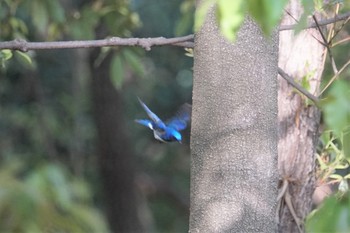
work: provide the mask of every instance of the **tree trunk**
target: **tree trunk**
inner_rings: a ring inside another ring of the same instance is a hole
[[[298,220],[302,232],[303,230],[302,223],[311,209],[312,203],[312,197],[315,187],[315,159],[316,147],[319,135],[318,131],[320,119],[320,113],[316,106],[307,105],[305,97],[301,95],[283,79],[279,77],[279,90],[278,94],[279,114],[279,142],[278,146],[279,160],[278,164],[280,175],[289,185],[286,191],[287,195],[291,194],[291,203],[297,218],[291,216],[291,208],[286,205],[281,205],[279,224],[279,232],[298,232]],[[279,66],[288,74],[300,83],[303,77],[309,75],[310,92],[316,96],[320,83],[320,79],[323,69],[323,47],[316,39],[323,41],[317,29],[309,29],[301,32],[295,36],[292,30],[280,32],[279,57]],[[303,11],[301,6],[299,0],[291,0],[286,9],[288,13],[284,17],[281,25],[295,24],[295,19],[299,19]],[[287,204],[285,198],[282,198],[282,204]]]
[[[191,165],[191,196],[190,219],[190,232],[276,232],[275,212],[276,208],[278,175],[277,168],[277,75],[278,49],[278,38],[276,33],[270,38],[264,37],[259,27],[251,19],[246,19],[238,34],[237,39],[233,44],[222,37],[218,29],[213,9],[211,10],[201,30],[196,34],[195,41],[194,72],[193,101],[191,141],[192,158]]]
[[[112,232],[142,232],[142,228],[138,216],[134,177],[134,168],[132,162],[133,155],[130,151],[123,122],[123,107],[120,94],[116,90],[111,82],[109,75],[111,56],[106,57],[100,66],[94,68],[94,62],[100,52],[96,49],[91,55],[90,62],[92,69],[92,84],[93,106],[97,129],[98,143],[98,162],[100,169],[100,176],[107,215]]]

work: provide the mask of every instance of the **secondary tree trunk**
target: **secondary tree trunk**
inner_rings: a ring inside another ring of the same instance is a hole
[[[297,219],[293,218],[290,211],[290,207],[286,205],[282,205],[280,211],[279,228],[279,232],[298,232],[298,226],[295,220],[299,220],[301,224],[312,208],[312,197],[315,187],[315,153],[319,135],[318,130],[320,119],[320,113],[316,106],[307,105],[305,97],[300,95],[296,90],[280,77],[279,79],[278,105],[279,109],[279,142],[278,146],[279,158],[279,170],[281,177],[289,182],[287,191],[291,196],[291,200]],[[302,77],[309,76],[307,81],[310,85],[310,93],[317,95],[320,82],[320,78],[323,70],[323,56],[324,48],[316,39],[323,41],[317,29],[309,29],[303,31],[295,36],[293,31],[284,31],[280,32],[279,58],[279,66],[288,74],[301,84]],[[282,25],[295,24],[295,19],[299,19],[303,11],[301,6],[299,0],[291,0],[286,10],[290,14],[285,14]],[[282,204],[286,204],[285,199],[282,197]],[[303,227],[300,223],[300,227],[303,232]]]
[[[100,170],[100,176],[107,215],[111,228],[112,232],[143,232],[137,211],[137,203],[135,190],[134,171],[132,156],[126,136],[123,120],[123,107],[120,94],[116,90],[111,82],[109,75],[111,56],[107,56],[99,67],[93,67],[99,51],[97,49],[91,55],[92,81],[93,106],[98,138],[98,162]]]
[[[278,44],[277,33],[270,38],[264,37],[259,27],[249,19],[246,20],[238,34],[237,39],[233,44],[224,39],[219,32],[213,11],[211,11],[201,30],[196,34],[195,41],[194,72],[193,101],[191,141],[192,158],[191,165],[191,196],[190,219],[190,232],[276,232],[275,212],[276,208],[278,175],[277,170],[277,79]]]

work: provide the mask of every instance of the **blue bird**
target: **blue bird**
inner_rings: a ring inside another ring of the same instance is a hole
[[[142,102],[140,98],[138,98],[141,105],[146,112],[148,116],[151,120],[145,119],[135,120],[136,122],[149,128],[153,131],[155,139],[159,140],[161,142],[171,142],[176,141],[181,143],[182,139],[182,135],[181,135],[180,131],[185,129],[187,127],[187,123],[190,121],[191,109],[191,105],[187,104],[182,105],[174,117],[173,117],[164,123],[159,117],[155,114]]]

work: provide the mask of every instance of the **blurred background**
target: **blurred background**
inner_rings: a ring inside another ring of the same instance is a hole
[[[150,130],[135,123],[134,119],[146,118],[146,114],[137,101],[137,95],[163,120],[171,117],[184,102],[191,103],[192,81],[192,58],[185,55],[186,51],[178,46],[153,47],[149,53],[140,48],[122,47],[90,49],[37,50],[26,53],[3,50],[0,55],[0,232],[187,232],[189,213],[189,130],[184,131],[184,143],[161,144],[155,141]],[[192,30],[194,1],[182,0],[165,1],[159,0],[96,0],[92,1],[84,0],[69,1],[65,0],[0,0],[0,41],[7,41],[19,38],[31,41],[77,40],[102,39],[112,36],[125,37],[172,37],[190,34]]]
[[[192,59],[183,48],[172,46],[161,46],[147,52],[140,48],[130,47],[119,47],[96,49],[37,50],[25,53],[7,50],[0,50],[0,232],[187,232],[189,213],[189,173],[190,166],[189,129],[185,130],[183,143],[161,144],[154,140],[151,130],[135,123],[134,119],[146,118],[146,114],[138,102],[138,96],[163,120],[171,117],[184,102],[191,103],[192,85]],[[112,36],[123,37],[175,37],[192,33],[194,0],[74,0],[0,0],[0,41],[19,39],[38,42],[65,40],[83,40],[104,39]],[[340,191],[348,191],[349,172],[341,176],[334,174],[349,167],[343,151],[349,151],[349,80],[349,68],[337,84],[325,92],[331,96],[324,105],[323,118],[329,126],[322,134],[318,150],[317,177],[320,183],[337,182]],[[339,199],[330,199],[314,222],[310,221],[310,226],[314,231],[327,229],[320,222],[334,230],[335,219],[344,219],[350,208]],[[343,24],[337,32],[333,44],[332,53],[340,67],[347,68],[349,57],[349,24]],[[334,73],[327,58],[322,87],[330,81]],[[344,140],[334,137],[332,129],[343,130]],[[302,84],[308,89],[306,76]],[[329,213],[343,213],[338,215],[329,216]]]

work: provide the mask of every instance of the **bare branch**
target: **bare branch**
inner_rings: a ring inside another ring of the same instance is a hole
[[[335,17],[318,21],[318,25],[320,26],[322,26],[334,23],[335,22],[348,19],[350,16],[350,12],[348,12],[338,15],[335,16]],[[279,27],[279,31],[290,30],[294,30],[297,25],[298,24],[294,24],[290,25],[282,25]],[[305,29],[312,28],[316,28],[317,26],[317,24],[314,22],[308,24]]]
[[[187,43],[193,39],[194,35],[187,35],[187,36],[172,38],[156,37],[158,38],[125,38],[113,37],[105,39],[99,40],[72,41],[65,41],[43,42],[29,42],[22,40],[17,39],[12,41],[4,42],[0,42],[0,49],[6,49],[19,50],[25,52],[32,50],[55,49],[80,48],[89,48],[109,46],[138,46],[143,48],[147,51],[151,50],[152,46],[170,45],[181,46],[186,47]]]
[[[280,68],[278,68],[278,74],[283,78],[291,85],[304,95],[311,100],[317,105],[318,105],[319,101],[319,99],[303,88],[300,84],[296,83],[292,77],[291,77]]]
[[[329,43],[323,33],[318,22],[318,20],[317,20],[315,15],[312,15],[314,21],[323,40],[323,43],[322,43],[327,49],[329,56],[332,65],[333,71],[335,74],[338,73],[338,70],[336,66],[334,58],[332,54],[332,52],[330,48]]]
[[[333,76],[323,89],[320,93],[319,96],[321,96],[326,89],[334,82],[345,69],[346,67],[350,65],[350,60],[348,60],[347,63],[345,63],[341,69]]]

